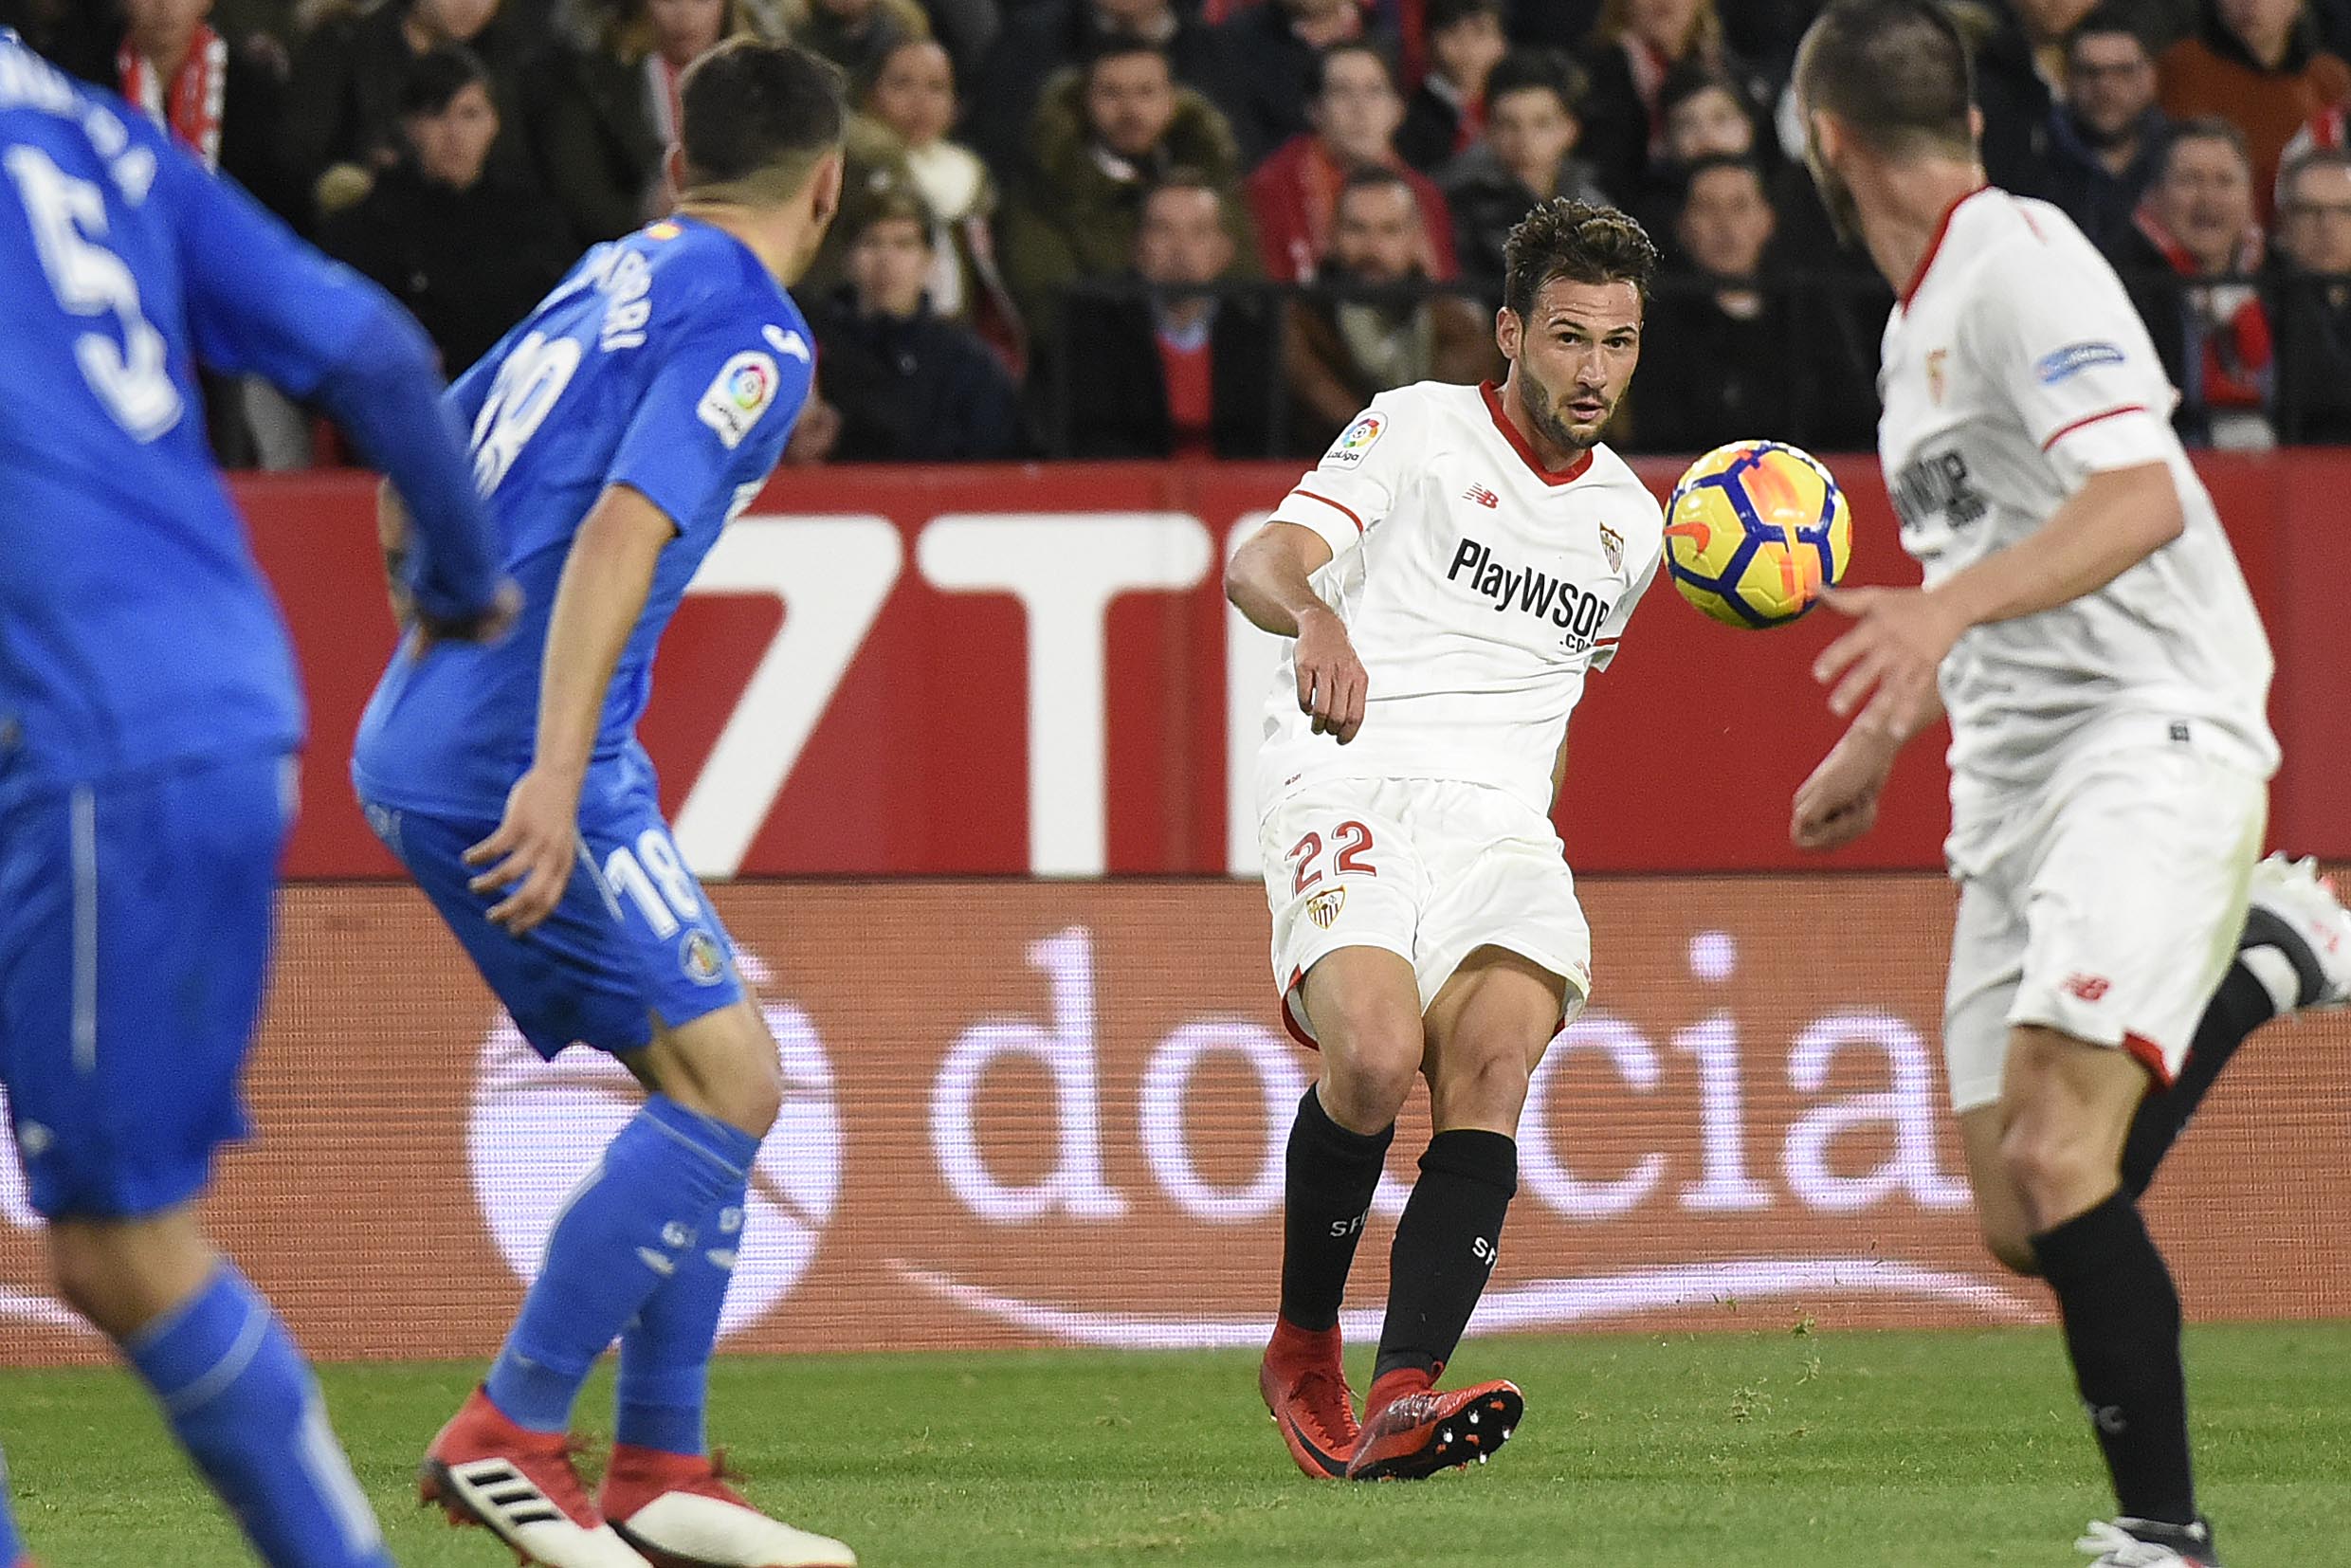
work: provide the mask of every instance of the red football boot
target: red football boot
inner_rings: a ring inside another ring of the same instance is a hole
[[[855,1568],[856,1556],[845,1543],[768,1518],[728,1486],[721,1457],[688,1456],[616,1444],[598,1498],[603,1512],[623,1540],[657,1568]]]
[[[1510,1437],[1523,1415],[1524,1400],[1518,1387],[1502,1379],[1443,1394],[1433,1389],[1431,1376],[1416,1370],[1399,1370],[1375,1381],[1359,1438],[1346,1471],[1351,1480],[1419,1479],[1442,1470],[1484,1462]]]
[[[454,1524],[481,1524],[512,1548],[522,1561],[549,1568],[647,1568],[647,1561],[602,1520],[573,1466],[571,1441],[565,1434],[534,1432],[517,1426],[478,1388],[432,1443],[420,1468],[420,1501],[443,1507]]]
[[[1339,1327],[1310,1333],[1278,1318],[1275,1332],[1260,1364],[1260,1393],[1295,1462],[1305,1474],[1316,1479],[1344,1478],[1358,1434],[1353,1397],[1341,1362],[1341,1341]]]

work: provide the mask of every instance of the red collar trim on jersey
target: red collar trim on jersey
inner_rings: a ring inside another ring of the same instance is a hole
[[[1907,285],[1900,294],[1900,303],[1905,311],[1925,281],[1932,266],[1939,254],[1950,226],[1959,209],[1975,196],[1991,188],[1987,185],[1981,185],[1960,196],[1943,210],[1931,236],[1929,243]]]
[[[1557,486],[1568,484],[1582,477],[1591,467],[1594,460],[1592,451],[1588,448],[1568,468],[1555,472],[1546,468],[1529,443],[1505,413],[1497,384],[1487,381],[1480,384],[1480,390],[1495,426],[1529,468],[1547,484]]]

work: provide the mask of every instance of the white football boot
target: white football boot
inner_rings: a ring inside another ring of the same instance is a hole
[[[2123,1518],[2111,1522],[2092,1522],[2075,1548],[2095,1557],[2088,1568],[2220,1568],[2209,1524],[2202,1521],[2185,1526]]]
[[[2351,912],[2342,905],[2330,880],[2319,876],[2314,859],[2290,860],[2280,852],[2262,859],[2252,872],[2249,910],[2239,956],[2279,1000],[2281,1012],[2340,1008],[2351,1003]]]
[[[681,1455],[616,1444],[598,1496],[601,1510],[623,1539],[656,1568],[856,1568],[855,1552],[840,1541],[793,1527],[763,1514],[728,1486],[720,1459]]]

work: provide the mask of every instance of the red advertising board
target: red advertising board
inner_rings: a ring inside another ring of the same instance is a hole
[[[1226,879],[1083,882],[744,883],[713,890],[778,1040],[786,1091],[781,1118],[761,1150],[723,1332],[732,1350],[879,1350],[1053,1343],[1172,1346],[1262,1343],[1278,1273],[1284,1140],[1316,1060],[1284,1037],[1272,1000],[1262,892]],[[1594,1006],[1546,1056],[1519,1128],[1520,1185],[1478,1330],[1999,1324],[2045,1320],[2046,1292],[2000,1271],[1979,1246],[1935,1040],[1953,892],[1932,872],[1800,877],[1587,877],[1579,885],[1595,935]],[[543,1065],[519,1040],[423,896],[402,884],[289,887],[273,991],[246,1084],[260,1138],[225,1160],[205,1217],[319,1357],[483,1358],[496,1347],[562,1200],[638,1100],[624,1069],[583,1048]],[[2196,1320],[2340,1314],[2351,1279],[2340,1221],[2351,1186],[2342,1150],[2351,1021],[2339,1013],[2267,1029],[2245,1046],[2153,1187],[2148,1212]],[[0,1364],[102,1359],[106,1348],[53,1298],[17,1163],[0,1133]],[[1428,1136],[1425,1094],[1408,1105],[1350,1296],[1350,1335],[1370,1333],[1383,1294],[1390,1231]]]
[[[645,733],[686,855],[704,874],[1219,874],[1254,869],[1249,773],[1274,646],[1224,605],[1219,582],[1224,556],[1298,476],[1293,465],[1071,465],[790,472],[720,543],[664,644]],[[1703,619],[1660,583],[1576,717],[1559,825],[1578,870],[1704,871],[1935,867],[1946,814],[1939,741],[1922,740],[1902,763],[1874,835],[1828,861],[1798,858],[1786,843],[1790,795],[1838,733],[1808,667],[1836,629],[1829,611],[1777,632],[1732,631]],[[2351,820],[2340,783],[2351,748],[2339,586],[2351,580],[2351,536],[2335,516],[2351,486],[2351,452],[2211,459],[2204,465],[2280,654],[2272,709],[2288,756],[2273,802],[2273,837],[2295,849],[2351,856]],[[392,641],[373,541],[371,484],[355,475],[249,479],[238,488],[299,641],[314,714],[304,816],[288,866],[298,878],[391,871],[353,803],[344,770],[356,718]],[[1913,582],[1873,461],[1835,462],[1856,511],[1854,581]],[[1662,493],[1675,467],[1649,463],[1643,473]]]

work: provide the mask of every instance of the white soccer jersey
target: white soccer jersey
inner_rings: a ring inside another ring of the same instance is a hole
[[[2277,750],[2264,713],[2273,664],[2265,633],[2216,512],[2168,422],[2176,398],[2144,327],[2106,262],[2059,209],[1987,187],[1956,205],[1889,319],[1882,351],[1880,451],[1906,552],[1922,563],[1928,587],[2036,531],[2095,472],[2160,462],[2170,466],[2185,515],[2184,534],[2097,592],[2042,613],[1970,629],[1942,664],[1939,686],[1953,727],[1954,798],[1979,787],[2038,782],[2063,758],[2099,750],[2189,739],[2265,778],[2277,765]]]
[[[1553,764],[1589,670],[1604,667],[1663,554],[1661,507],[1627,466],[1603,446],[1568,472],[1547,473],[1505,417],[1495,388],[1423,383],[1381,394],[1276,508],[1272,519],[1314,529],[1335,552],[1312,584],[1343,620],[1370,679],[1365,721],[1349,745],[1315,733],[1297,701],[1293,645],[1285,652],[1268,703],[1258,773],[1261,808],[1302,782],[1339,777],[1451,779],[1494,786],[1548,813]]]

